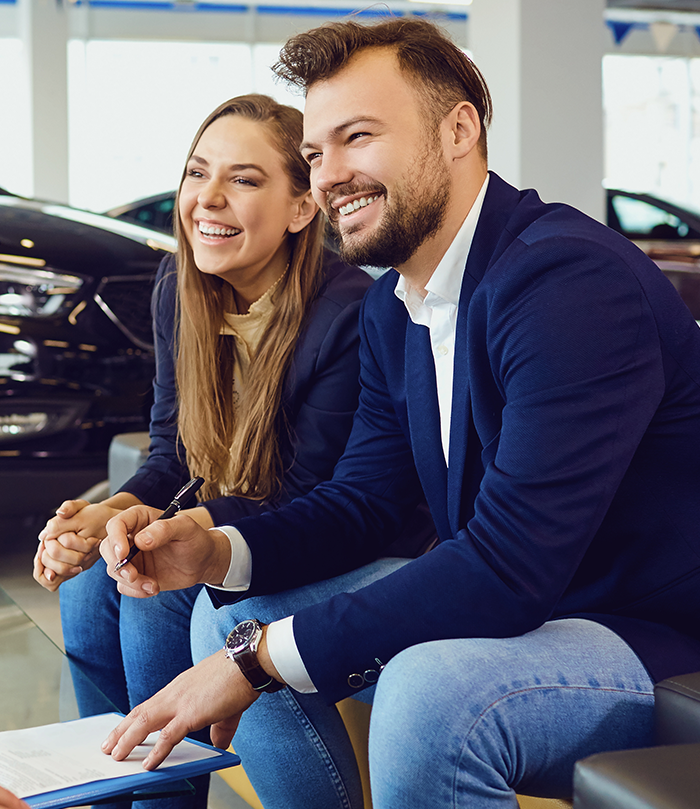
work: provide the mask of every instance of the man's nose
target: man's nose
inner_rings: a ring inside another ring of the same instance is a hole
[[[312,168],[312,183],[324,194],[328,194],[338,186],[351,182],[354,175],[354,170],[344,154],[339,150],[331,149],[324,152],[317,168]]]

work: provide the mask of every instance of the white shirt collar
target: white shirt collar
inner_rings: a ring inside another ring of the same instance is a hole
[[[414,322],[429,326],[429,316],[427,321],[421,310],[424,305],[430,306],[441,301],[457,306],[467,259],[470,250],[487,189],[489,178],[488,173],[472,206],[458,232],[437,266],[425,287],[427,293],[425,300],[404,277],[400,276],[395,289],[396,296],[404,302],[411,318]]]

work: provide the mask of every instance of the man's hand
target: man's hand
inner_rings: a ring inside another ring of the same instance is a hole
[[[0,787],[0,809],[29,809],[27,804],[7,789]]]
[[[108,573],[117,581],[119,593],[134,597],[148,597],[161,591],[183,589],[198,583],[221,584],[225,578],[230,562],[230,544],[227,536],[221,532],[205,530],[189,516],[181,514],[166,520],[157,520],[162,511],[144,506],[136,506],[123,511],[107,523],[107,537],[100,546],[100,551],[106,562]],[[133,560],[118,572],[114,572],[115,564],[126,557],[132,543],[142,550]]]
[[[174,747],[189,733],[211,725],[211,739],[215,746],[226,749],[231,742],[243,712],[260,696],[245,678],[236,664],[227,658],[222,650],[205,659],[192,668],[184,672],[150,699],[133,709],[108,737],[102,746],[102,751],[121,761],[152,732],[161,730],[158,741],[143,763],[145,769],[152,770],[161,764]]]

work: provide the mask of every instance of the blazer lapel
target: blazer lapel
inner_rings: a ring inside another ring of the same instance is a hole
[[[415,324],[409,319],[407,324],[405,349],[406,395],[411,443],[416,466],[438,534],[443,539],[451,536],[446,509],[447,471],[442,446],[434,363],[430,345],[429,330],[424,326]]]
[[[501,252],[512,237],[507,231],[507,222],[520,197],[520,193],[491,172],[487,192],[467,260],[461,288],[456,329],[455,350],[449,453],[449,467],[447,475],[447,506],[451,537],[464,527],[463,522],[470,512],[474,481],[467,481],[466,489],[472,493],[465,496],[465,475],[468,453],[472,456],[482,451],[472,421],[471,393],[470,389],[469,348],[467,343],[468,329],[468,310],[473,294],[495,256]]]
[[[521,203],[521,193],[491,172],[488,188],[467,261],[461,289],[456,330],[455,353],[449,448],[449,470],[445,464],[442,449],[434,363],[431,350],[428,329],[408,321],[406,348],[407,401],[412,444],[417,468],[440,539],[455,536],[471,513],[478,481],[465,481],[464,476],[479,463],[481,448],[472,420],[467,341],[468,309],[473,294],[489,266],[514,238],[507,227],[517,205],[537,212],[541,203],[535,193],[524,207]]]
[[[455,350],[449,448],[449,466],[447,476],[447,500],[448,516],[452,537],[463,526],[459,526],[463,495],[463,482],[467,453],[467,444],[471,414],[467,340],[467,313],[468,305],[477,283],[471,276],[465,274],[461,289],[456,328]]]

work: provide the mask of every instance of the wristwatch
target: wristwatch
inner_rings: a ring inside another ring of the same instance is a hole
[[[237,664],[243,674],[250,683],[254,690],[262,692],[275,692],[285,687],[285,683],[280,682],[266,673],[259,663],[257,654],[259,643],[262,637],[264,625],[256,619],[248,619],[238,624],[230,633],[227,638],[223,649],[226,656]]]

